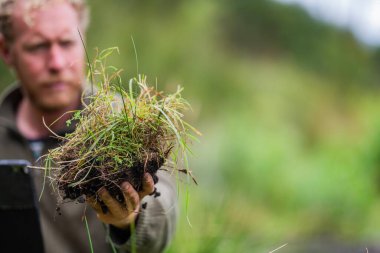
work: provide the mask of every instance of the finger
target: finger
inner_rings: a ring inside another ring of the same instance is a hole
[[[145,173],[143,179],[142,186],[142,190],[138,193],[140,198],[141,199],[147,195],[148,195],[154,192],[154,181],[152,177],[149,173]]]
[[[89,205],[98,213],[103,213],[100,203],[94,198],[96,197],[86,197],[86,200]]]
[[[121,189],[122,189],[126,204],[126,206],[128,213],[136,212],[136,209],[138,212],[140,202],[140,198],[138,193],[137,192],[132,186],[129,182],[124,182],[123,184],[122,182]]]
[[[98,191],[98,195],[99,197],[104,203],[107,207],[110,213],[115,216],[119,216],[123,213],[122,208],[119,202],[111,196],[109,192],[103,187],[99,190]]]

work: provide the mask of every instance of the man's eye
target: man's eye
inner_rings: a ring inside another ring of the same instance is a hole
[[[60,42],[61,47],[66,48],[67,48],[71,47],[74,43],[74,41],[70,40],[64,40]]]
[[[50,43],[39,43],[37,44],[29,45],[26,47],[27,51],[31,52],[35,52],[42,51],[48,49],[50,45],[48,44]]]

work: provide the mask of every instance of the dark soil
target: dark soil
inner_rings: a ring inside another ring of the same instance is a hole
[[[97,193],[100,188],[105,187],[112,196],[121,203],[124,203],[124,198],[120,188],[120,183],[127,181],[139,192],[142,188],[142,183],[145,172],[149,173],[156,184],[158,180],[156,173],[159,168],[164,164],[166,157],[160,156],[156,153],[152,153],[148,155],[149,159],[145,159],[145,162],[136,162],[136,164],[130,167],[113,169],[115,168],[104,168],[100,167],[95,163],[88,161],[87,169],[78,173],[77,178],[84,178],[84,180],[78,184],[74,185],[72,180],[65,180],[65,174],[68,177],[73,177],[69,170],[77,171],[77,168],[71,168],[67,166],[62,168],[60,172],[62,179],[58,181],[58,189],[61,191],[63,199],[78,200],[83,196],[90,197],[95,197],[101,204],[104,208],[102,210],[106,212],[105,206],[98,197]],[[169,149],[165,156],[169,153]]]

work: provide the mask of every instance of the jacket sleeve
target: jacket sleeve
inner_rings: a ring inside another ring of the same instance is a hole
[[[178,197],[173,176],[169,173],[165,171],[158,171],[157,175],[159,179],[155,186],[158,194],[154,196],[147,196],[142,199],[142,205],[146,208],[141,208],[135,230],[135,239],[133,243],[129,231],[123,237],[123,234],[117,232],[117,228],[109,227],[109,237],[113,244],[122,252],[132,252],[132,247],[136,248],[136,252],[141,253],[155,253],[162,252],[171,240],[174,234],[176,226],[178,213]]]

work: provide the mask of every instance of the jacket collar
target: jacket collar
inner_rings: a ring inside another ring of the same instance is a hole
[[[19,84],[15,83],[3,92],[0,98],[0,126],[3,126],[10,130],[19,134],[16,124],[16,117],[17,109],[23,97],[23,95]],[[74,132],[75,128],[77,122],[73,121],[74,122],[61,131],[57,133],[59,136],[63,136],[67,133]],[[77,109],[82,109],[84,105],[82,105]],[[89,102],[86,98],[85,103]]]

